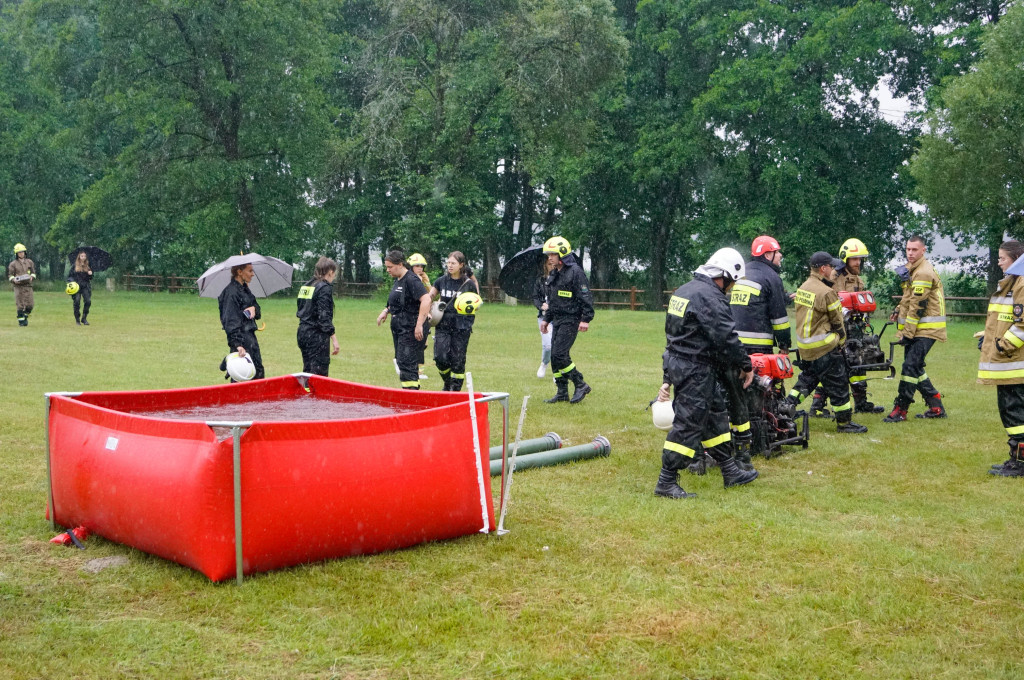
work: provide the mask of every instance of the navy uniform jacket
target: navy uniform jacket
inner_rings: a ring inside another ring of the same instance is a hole
[[[336,332],[333,323],[334,309],[333,286],[325,280],[318,280],[313,278],[300,288],[297,299],[297,311],[296,315],[300,322],[299,331],[316,331],[324,335],[330,336]]]
[[[707,364],[725,369],[751,370],[752,364],[736,332],[727,295],[710,278],[702,274],[695,274],[693,280],[679,287],[670,298],[665,327],[667,343],[665,357]],[[669,382],[666,374],[663,382]]]
[[[730,302],[733,317],[740,340],[749,349],[758,349],[771,354],[773,344],[784,350],[791,348],[791,330],[786,305],[788,298],[776,267],[760,259],[755,259],[746,265],[746,276],[735,283],[732,292]]]
[[[571,320],[589,323],[594,317],[593,300],[587,277],[573,255],[569,254],[562,259],[564,265],[561,270],[553,269],[546,282],[548,300],[548,310],[543,313],[543,319],[550,323],[555,320]]]

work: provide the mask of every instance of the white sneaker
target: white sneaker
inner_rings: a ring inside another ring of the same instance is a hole
[[[536,374],[538,379],[539,378],[544,378],[546,374],[546,367],[547,365],[542,363],[538,369]]]
[[[396,374],[400,375],[401,372],[397,363],[396,357],[393,361],[396,373]]]

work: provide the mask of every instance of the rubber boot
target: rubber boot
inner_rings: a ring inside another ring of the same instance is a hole
[[[706,474],[708,466],[708,456],[703,452],[698,452],[686,468],[687,472],[695,475],[702,476]]]
[[[941,394],[937,394],[933,397],[926,397],[927,410],[922,413],[916,414],[915,418],[933,419],[946,418],[947,415],[941,400]]]
[[[677,482],[677,471],[668,469],[663,467],[660,473],[658,481],[654,491],[654,495],[675,499],[692,498],[696,497],[696,494],[686,492]]]
[[[826,408],[825,401],[825,397],[822,391],[819,389],[814,392],[810,409],[809,416],[816,418],[826,418],[831,419],[833,416],[831,412]]]
[[[751,441],[749,437],[743,438],[738,438],[734,436],[735,453],[734,457],[740,469],[746,472],[754,470],[754,467],[751,461]]]
[[[837,412],[837,433],[846,433],[859,434],[868,432],[868,427],[856,423],[852,421],[852,412],[848,409],[843,411]]]
[[[464,382],[464,378],[456,378],[452,377],[450,381],[449,386],[449,391],[454,392],[460,392],[463,386]]]
[[[568,377],[571,379],[574,385],[574,392],[572,398],[569,400],[571,404],[575,404],[579,403],[591,392],[591,388],[584,380],[582,374],[576,369],[573,370]]]
[[[862,381],[851,384],[851,391],[854,401],[854,413],[881,413],[885,410],[883,406],[875,404],[868,400],[867,386],[865,381]]]
[[[722,459],[716,457],[717,461],[722,472],[723,482],[725,488],[729,488],[735,486],[748,484],[758,478],[759,474],[756,469],[746,470],[741,469],[735,459],[730,457]]]
[[[75,310],[74,314],[76,325],[81,325],[81,321],[80,314],[76,311]]]
[[[555,378],[556,394],[551,398],[545,400],[545,403],[569,402],[568,387],[568,378],[564,377]]]
[[[1002,465],[989,470],[989,474],[996,476],[1009,477],[1024,477],[1024,444],[1018,444],[1015,446],[1011,443],[1009,459]]]
[[[890,414],[881,421],[884,423],[894,423],[907,421],[907,409],[898,404],[894,404],[894,407]]]
[[[443,372],[439,370],[439,374],[443,380],[443,384],[442,391],[450,391],[451,379],[450,370]]]

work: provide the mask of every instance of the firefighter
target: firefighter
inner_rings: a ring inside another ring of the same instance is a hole
[[[428,263],[424,256],[419,253],[413,253],[407,259],[407,264],[412,271],[421,281],[426,289],[431,289],[431,282],[429,277],[424,270]],[[425,350],[427,343],[427,339],[425,338],[422,349],[418,358],[418,376],[421,381],[429,378],[425,371]],[[430,334],[429,323],[424,331],[428,339]]]
[[[403,252],[391,249],[386,255],[384,264],[388,274],[395,280],[389,296],[387,305],[377,318],[377,326],[381,325],[388,315],[392,315],[390,327],[392,333],[396,362],[399,369],[399,378],[403,389],[420,390],[418,360],[426,341],[425,324],[431,305],[431,298],[419,277],[407,268]]]
[[[34,262],[27,257],[27,249],[22,243],[16,243],[13,249],[15,258],[9,265],[7,271],[9,280],[14,287],[18,326],[28,326],[28,317],[34,306],[33,282],[36,277]]]
[[[773,353],[773,346],[778,346],[781,352],[788,353],[791,343],[791,329],[786,305],[788,300],[780,274],[782,255],[778,241],[769,235],[762,235],[753,240],[751,247],[752,260],[745,265],[745,276],[733,286],[730,301],[731,311],[740,341],[748,354]],[[749,415],[751,404],[746,393],[737,388],[735,376],[727,374],[720,377],[727,391],[731,422],[738,460],[744,469],[753,469],[750,460],[752,436]]]
[[[1024,477],[1024,351],[1020,351],[1024,344],[1024,276],[1007,274],[998,284],[996,292],[990,300],[983,338],[978,342],[981,353],[978,372],[978,383],[995,384],[997,392],[997,405],[1003,427],[1008,435],[1009,458],[1001,464],[993,465],[990,474],[1007,477]],[[998,251],[998,264],[1005,274],[1012,264],[1024,254],[1024,244],[1016,241],[1002,243]]]
[[[328,376],[331,354],[337,355],[340,350],[333,323],[334,312],[333,283],[337,273],[337,264],[332,258],[320,257],[314,268],[314,276],[299,289],[296,315],[299,320],[297,332],[297,341],[303,360],[303,372],[317,375]]]
[[[659,391],[658,401],[673,401],[674,420],[663,447],[661,472],[654,491],[655,495],[676,499],[694,497],[678,484],[678,471],[705,450],[720,467],[725,488],[746,484],[759,477],[756,470],[742,470],[733,456],[733,446],[724,391],[720,383],[718,370],[735,372],[743,389],[750,385],[753,375],[752,364],[737,335],[729,303],[729,291],[744,274],[744,260],[735,249],[722,248],[694,272],[694,278],[677,289],[670,298],[665,327],[667,346],[663,359],[663,383]]]
[[[852,408],[846,361],[842,351],[846,336],[841,303],[832,282],[836,268],[841,267],[843,262],[820,250],[810,257],[810,276],[798,289],[795,296],[796,314],[795,332],[801,371],[796,384],[787,397],[787,401],[796,406],[820,383],[834,408],[838,433],[865,433],[867,428],[852,421]]]
[[[429,291],[431,298],[438,296],[444,305],[443,316],[435,328],[434,355],[435,364],[443,380],[443,391],[461,391],[465,378],[465,366],[468,347],[475,317],[475,310],[471,313],[460,313],[455,304],[457,298],[464,292],[479,294],[479,284],[468,264],[466,257],[461,251],[452,251],[446,261],[447,272],[433,283]]]
[[[237,352],[243,359],[247,354],[251,356],[256,372],[253,379],[262,379],[265,375],[259,344],[255,334],[258,327],[257,322],[261,317],[261,308],[247,285],[255,275],[251,264],[231,266],[232,279],[218,297],[218,303],[222,327],[226,333],[229,352]],[[226,370],[226,359],[221,364],[221,370]]]
[[[569,241],[557,235],[544,243],[543,251],[547,256],[551,272],[546,282],[548,295],[548,309],[544,312],[540,330],[543,335],[552,326],[552,349],[551,364],[557,390],[555,396],[544,401],[551,403],[566,401],[577,405],[591,390],[570,356],[570,351],[579,332],[586,332],[594,316],[594,307],[587,277],[571,251]],[[571,399],[568,394],[568,383],[571,379],[574,385],[574,392]]]
[[[941,282],[926,258],[926,243],[921,235],[913,235],[908,240],[906,247],[908,265],[897,270],[902,280],[903,297],[889,320],[897,323],[897,340],[904,348],[904,358],[898,390],[893,409],[883,422],[894,423],[906,421],[909,406],[914,402],[914,393],[920,391],[928,409],[916,416],[925,419],[943,418],[947,415],[942,402],[942,396],[934,386],[925,371],[925,358],[936,341],[946,341],[946,323],[944,293]]]
[[[845,264],[836,277],[832,288],[837,292],[857,292],[866,290],[860,275],[864,259],[869,255],[866,245],[858,239],[850,238],[843,243],[839,252],[839,259]],[[868,400],[866,375],[851,375],[850,381],[855,413],[882,413],[885,408]],[[815,417],[832,417],[825,408],[824,395],[820,387],[815,391],[811,407],[811,415]]]
[[[754,240],[751,247],[752,260],[745,266],[745,277],[736,283],[732,290],[730,304],[738,335],[748,354],[771,353],[774,344],[784,353],[788,353],[791,343],[791,330],[786,305],[789,299],[783,287],[780,271],[782,256],[780,245],[772,236],[762,235]]]

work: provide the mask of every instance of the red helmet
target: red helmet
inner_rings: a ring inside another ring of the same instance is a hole
[[[768,254],[772,252],[782,250],[777,240],[767,235],[763,235],[756,238],[753,242],[751,248],[751,252],[752,256],[757,257]]]

